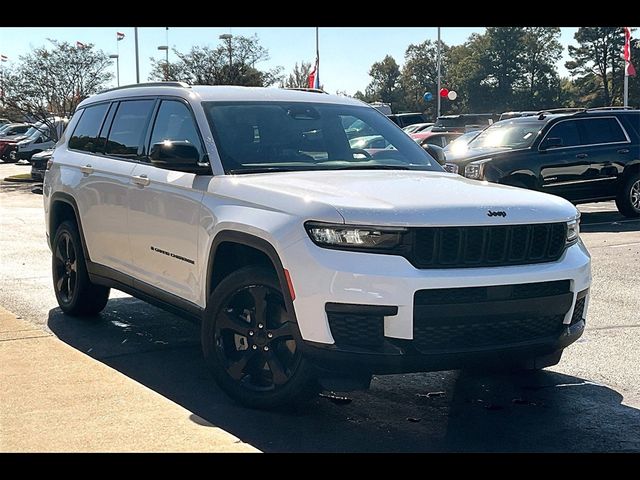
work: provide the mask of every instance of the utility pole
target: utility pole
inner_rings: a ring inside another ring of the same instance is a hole
[[[139,59],[138,38],[138,27],[134,27],[135,45],[135,50],[136,72],[136,83],[140,83],[139,66]]]
[[[437,101],[437,117],[439,117],[441,112],[441,98],[440,94],[441,86],[441,34],[440,27],[437,27],[437,89],[436,93]]]

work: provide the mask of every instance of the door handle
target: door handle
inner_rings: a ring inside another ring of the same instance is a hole
[[[85,175],[93,174],[94,170],[92,166],[93,165],[88,164],[87,165],[80,167],[80,171]]]
[[[141,186],[148,186],[150,183],[150,181],[146,174],[140,174],[142,175],[134,176],[132,177],[135,184]]]
[[[629,149],[623,148],[624,149],[620,149],[616,152],[620,154],[624,154],[629,153]]]
[[[580,153],[576,155],[576,158],[581,159],[587,158],[588,156],[588,154],[584,153]]]

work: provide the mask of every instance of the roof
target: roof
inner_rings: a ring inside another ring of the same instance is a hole
[[[220,86],[192,86],[179,82],[153,82],[155,83],[133,85],[112,89],[92,96],[81,103],[79,107],[99,102],[117,99],[143,96],[170,95],[198,101],[276,101],[345,104],[364,106],[368,105],[360,101],[348,97],[326,94],[320,94],[314,91],[306,91],[266,87]]]

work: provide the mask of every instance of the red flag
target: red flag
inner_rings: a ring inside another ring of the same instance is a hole
[[[313,69],[310,71],[308,79],[308,88],[315,88],[316,83],[317,69],[317,64],[314,64]]]
[[[5,55],[0,55],[0,61],[4,62],[8,61],[8,57]]]
[[[124,39],[125,38],[125,34],[121,32],[117,32],[117,41],[120,41]]]
[[[624,27],[625,35],[625,42],[624,46],[623,55],[625,62],[625,74],[628,76],[636,76],[636,71],[631,61],[631,50],[630,45],[631,33],[629,27]]]
[[[79,48],[85,48],[86,46],[85,44],[79,41],[76,41],[76,47]]]

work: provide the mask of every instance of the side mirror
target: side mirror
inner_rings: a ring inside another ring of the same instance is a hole
[[[197,148],[191,143],[184,141],[164,141],[152,145],[149,157],[151,164],[159,168],[199,174],[211,174],[210,166],[206,158],[201,161],[200,154]]]
[[[446,160],[443,148],[436,145],[430,144],[425,144],[422,146],[424,150],[438,162],[438,164],[443,165],[446,163]]]
[[[563,146],[563,142],[561,138],[557,137],[548,137],[544,139],[539,148],[541,150],[548,150],[548,149],[561,147]]]

